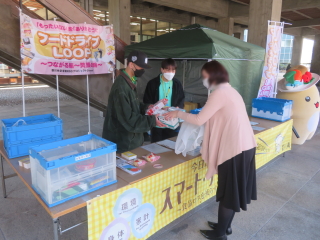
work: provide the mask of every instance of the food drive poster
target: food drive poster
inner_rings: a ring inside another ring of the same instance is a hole
[[[216,194],[217,176],[205,181],[205,174],[207,170],[206,163],[199,157],[179,165],[143,180],[110,193],[91,200],[87,202],[88,219],[89,240],[117,240],[140,239],[146,239],[159,230],[171,222],[202,203],[211,198]]]
[[[113,72],[115,64],[115,54],[113,30],[112,26],[100,26],[88,24],[71,24],[55,21],[45,21],[31,18],[24,14],[20,14],[21,40],[21,53],[22,69],[24,73],[58,75],[84,75],[109,73]]]

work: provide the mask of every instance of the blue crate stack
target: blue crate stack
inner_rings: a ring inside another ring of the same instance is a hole
[[[6,119],[2,119],[2,128],[4,144],[4,147],[7,152],[9,158],[14,158],[28,155],[28,151],[31,146],[53,142],[58,141],[63,139],[63,120],[57,117],[52,114],[45,114],[41,115],[25,117]]]
[[[252,117],[262,118],[265,119],[282,122],[289,120],[291,116],[293,101],[291,100],[272,98],[260,97],[262,98],[257,98],[253,99],[252,106]]]

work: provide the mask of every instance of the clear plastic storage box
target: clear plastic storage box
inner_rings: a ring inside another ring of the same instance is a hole
[[[36,145],[59,141],[63,139],[63,121],[59,118],[52,114],[43,114],[45,115],[40,115],[25,117],[6,119],[2,119],[2,130],[4,143],[4,147],[7,153],[9,158],[14,158],[28,155],[29,148]]]
[[[116,152],[117,148],[115,144],[92,134],[65,140],[48,144],[41,145],[30,148],[30,155],[32,179],[32,186],[47,204],[50,207],[54,206],[71,199],[75,198],[93,191],[105,186],[113,184],[117,182],[116,175]]]

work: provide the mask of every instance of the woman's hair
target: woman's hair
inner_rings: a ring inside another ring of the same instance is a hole
[[[217,84],[229,82],[229,75],[227,71],[224,66],[220,63],[218,61],[214,60],[215,61],[211,61],[204,64],[202,68],[202,71],[206,71],[209,75],[209,83],[210,85],[214,83],[215,84]]]
[[[161,68],[164,69],[169,69],[170,67],[175,70],[176,70],[177,66],[177,65],[174,59],[170,58],[166,59],[164,59],[161,64]]]

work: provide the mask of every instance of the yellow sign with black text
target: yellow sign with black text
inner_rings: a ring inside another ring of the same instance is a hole
[[[88,228],[89,240],[111,240],[146,239],[159,230],[202,203],[216,195],[217,181],[217,174],[211,180],[205,180],[205,176],[207,169],[206,165],[200,156],[191,160],[132,184],[102,196],[98,197],[87,202],[88,220]],[[274,128],[267,130],[256,135],[258,145],[257,149],[256,162],[257,169],[284,152],[291,149],[292,121],[288,121]]]

